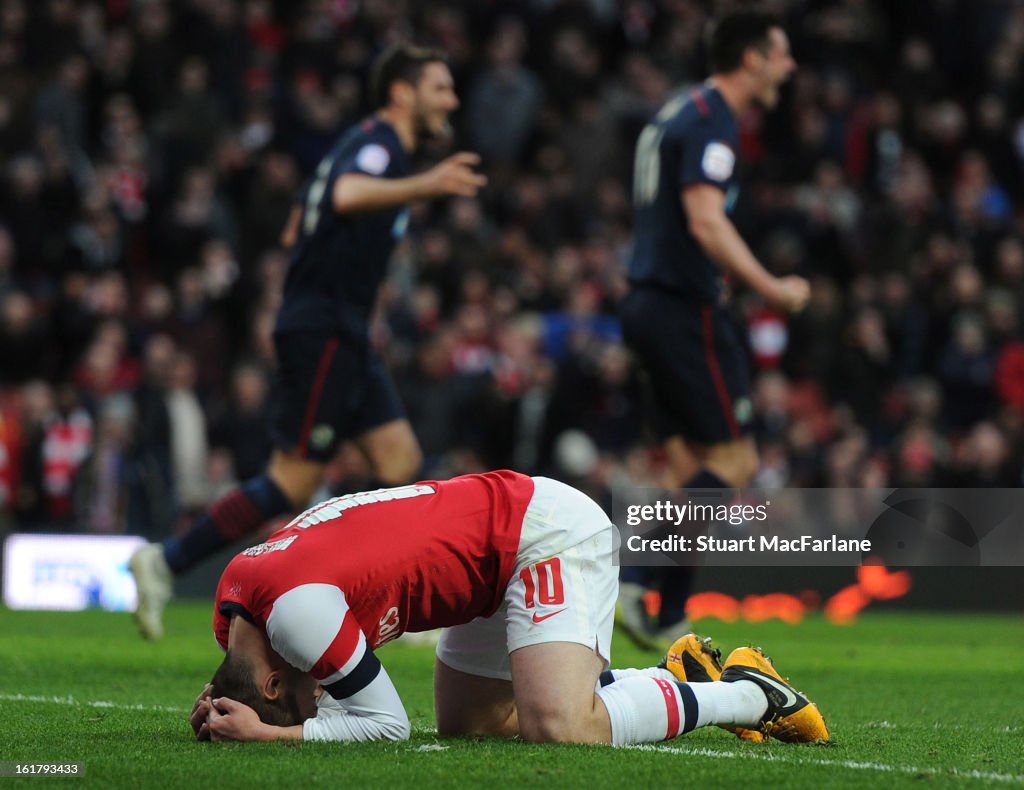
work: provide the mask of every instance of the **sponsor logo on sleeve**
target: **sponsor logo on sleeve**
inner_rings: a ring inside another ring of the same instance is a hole
[[[711,142],[705,148],[702,160],[702,169],[708,178],[715,181],[723,182],[729,179],[733,172],[735,164],[735,155],[730,147],[720,142]]]

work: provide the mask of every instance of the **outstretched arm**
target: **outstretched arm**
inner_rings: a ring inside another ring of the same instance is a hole
[[[449,157],[428,171],[417,175],[394,179],[376,177],[358,172],[345,173],[335,180],[332,193],[332,205],[338,213],[353,213],[379,210],[404,205],[414,200],[450,195],[473,196],[486,184],[486,177],[472,170],[481,162],[479,156],[469,152],[460,152]]]
[[[683,191],[682,200],[691,232],[709,257],[726,271],[741,280],[771,304],[789,312],[797,312],[803,308],[809,296],[809,287],[807,281],[798,276],[776,277],[763,267],[742,238],[725,212],[725,196],[720,188],[704,183],[688,185]]]

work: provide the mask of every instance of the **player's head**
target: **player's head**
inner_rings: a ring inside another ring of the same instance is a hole
[[[370,90],[374,109],[393,109],[409,117],[418,136],[448,137],[452,133],[448,118],[460,105],[454,89],[454,82],[444,53],[440,50],[408,44],[400,44],[390,48],[380,55],[373,65]]]
[[[229,649],[223,661],[211,680],[212,688],[210,696],[214,699],[226,697],[251,707],[264,723],[279,726],[290,726],[298,724],[316,715],[314,694],[317,684],[311,676],[282,662],[277,666],[260,671],[257,663],[240,651]]]
[[[752,9],[740,9],[722,17],[709,27],[707,44],[711,74],[741,74],[752,102],[770,110],[778,101],[779,87],[797,67],[790,50],[789,40],[778,17],[768,12]]]

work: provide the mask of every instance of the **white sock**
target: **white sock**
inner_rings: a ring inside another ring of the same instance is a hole
[[[648,675],[643,669],[598,689],[597,693],[607,709],[611,725],[612,744],[617,745],[653,742],[670,739],[701,726],[712,724],[756,724],[767,710],[767,701],[763,692],[752,681],[693,683],[682,683]]]
[[[642,676],[646,677],[659,678],[672,682],[676,682],[676,678],[669,670],[657,667],[652,667],[648,668],[636,669],[632,668],[607,670],[600,675],[596,689],[598,689],[629,677]]]
[[[690,703],[685,704],[681,684],[664,679],[637,674],[622,679],[601,688],[596,691],[608,711],[611,726],[612,744],[617,745],[655,742],[672,738],[693,728],[693,722],[687,722],[687,711],[695,721],[696,703],[691,693],[688,698]]]
[[[738,724],[750,726],[757,724],[767,711],[767,700],[765,694],[754,682],[747,680],[740,680],[733,682],[687,683],[696,699],[698,713],[696,727],[711,725]]]

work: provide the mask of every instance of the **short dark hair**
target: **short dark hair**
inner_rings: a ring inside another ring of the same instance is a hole
[[[767,47],[769,31],[775,27],[782,27],[781,17],[763,10],[746,8],[731,12],[711,24],[707,36],[707,45],[710,73],[725,73],[735,70],[741,65],[744,51],[750,47]]]
[[[292,694],[283,694],[275,700],[266,699],[254,681],[252,665],[247,659],[234,653],[229,649],[226,653],[223,661],[211,680],[212,689],[210,695],[212,699],[226,697],[253,708],[262,722],[276,726],[290,726],[302,723],[303,717],[296,705]]]
[[[389,103],[391,85],[397,81],[404,81],[414,86],[420,79],[423,69],[427,64],[436,62],[447,63],[447,56],[442,50],[406,43],[392,46],[379,55],[372,66],[370,84],[370,98],[373,109],[380,109]]]

